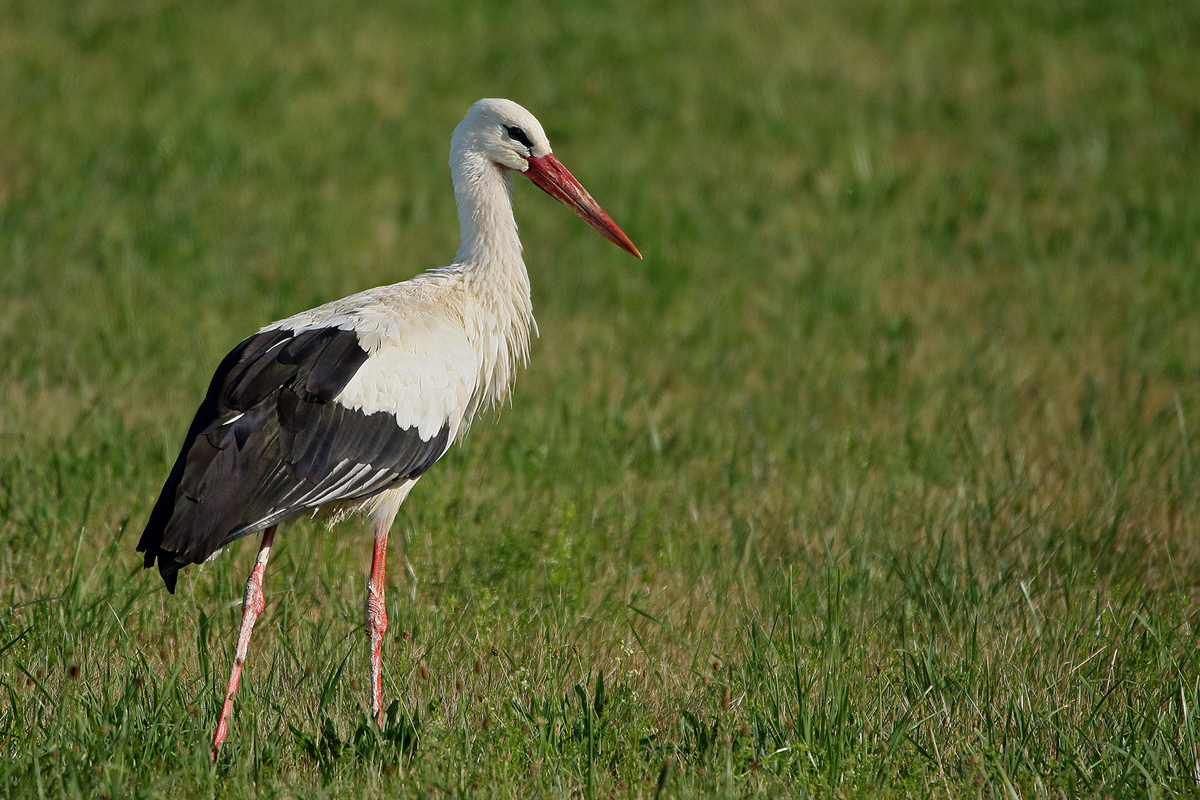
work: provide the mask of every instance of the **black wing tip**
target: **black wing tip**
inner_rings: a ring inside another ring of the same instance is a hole
[[[150,569],[157,561],[160,573],[169,593],[175,595],[178,573],[184,565],[173,557],[174,553],[169,553],[157,547],[147,547],[143,563],[143,569]]]
[[[174,559],[171,554],[161,550],[156,554],[157,558],[159,571],[169,593],[173,595],[176,591],[178,572],[184,565]],[[152,556],[148,553],[146,567],[152,566]]]
[[[159,564],[160,573],[163,579],[167,589],[170,594],[174,595],[176,591],[176,587],[178,572],[181,566],[172,559],[167,559],[160,557]]]

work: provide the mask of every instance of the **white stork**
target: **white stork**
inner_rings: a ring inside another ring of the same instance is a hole
[[[508,390],[516,364],[526,361],[532,317],[530,287],[511,203],[511,172],[522,173],[623,249],[641,258],[633,244],[553,154],[540,122],[520,105],[501,98],[476,102],[453,133],[450,162],[461,230],[461,245],[453,263],[401,283],[371,289],[270,324],[237,345],[219,365],[137,547],[147,568],[155,564],[172,594],[181,566],[205,561],[236,539],[262,531],[261,545],[243,597],[243,616],[227,690],[212,744],[214,761],[226,735],[252,629],[264,607],[263,576],[278,524],[319,511],[332,520],[357,511],[373,521],[376,540],[364,611],[370,646],[373,715],[382,722],[381,648],[387,620],[384,600],[386,541],[398,509],[420,476],[465,433],[477,411],[496,404]]]

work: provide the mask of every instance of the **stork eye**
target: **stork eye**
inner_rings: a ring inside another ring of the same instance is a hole
[[[520,127],[514,126],[505,126],[505,130],[512,139],[524,145],[532,150],[533,144],[527,135]]]

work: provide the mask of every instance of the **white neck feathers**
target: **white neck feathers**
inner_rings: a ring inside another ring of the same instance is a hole
[[[462,241],[453,267],[461,273],[465,292],[464,321],[467,333],[481,358],[479,382],[471,414],[481,405],[487,406],[502,400],[507,393],[515,368],[527,361],[530,329],[533,324],[529,279],[522,257],[522,249],[512,208],[510,175],[504,169],[477,153],[457,151],[452,147],[451,159]]]

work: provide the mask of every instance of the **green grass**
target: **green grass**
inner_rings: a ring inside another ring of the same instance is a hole
[[[72,3],[0,1],[0,792],[16,797],[417,797],[1196,796],[1200,779],[1200,202],[1200,14],[1186,2],[563,3]],[[414,492],[397,523],[419,576],[414,601],[399,569],[390,577],[384,688],[399,703],[383,731],[368,724],[362,601],[370,550],[368,526],[296,524],[279,538],[230,738],[215,767],[207,758],[255,543],[184,574],[172,598],[133,548],[211,371],[230,346],[268,321],[367,286],[401,279],[450,259],[458,239],[446,158],[450,132],[473,100],[509,96],[539,114],[558,153],[647,256],[636,263],[532,187],[514,191],[541,332],[508,408],[485,416]]]

